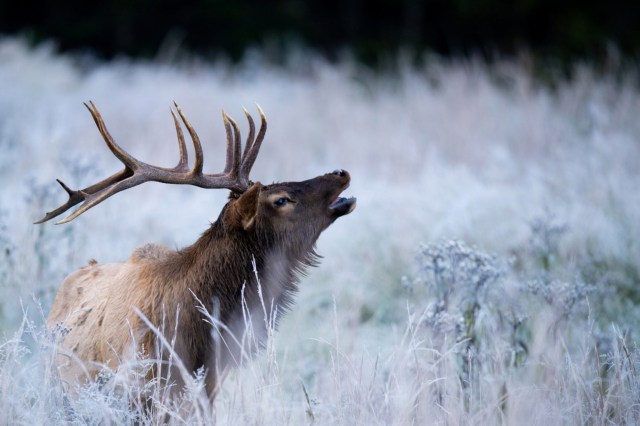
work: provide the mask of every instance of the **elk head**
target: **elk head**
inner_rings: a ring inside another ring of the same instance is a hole
[[[291,182],[263,185],[258,182],[237,198],[224,213],[223,222],[226,226],[253,232],[262,237],[287,242],[286,245],[308,250],[314,244],[321,232],[338,218],[351,212],[355,207],[355,199],[339,197],[341,193],[349,186],[350,174],[343,170],[336,170],[331,173],[301,182]],[[302,228],[306,232],[299,232]]]

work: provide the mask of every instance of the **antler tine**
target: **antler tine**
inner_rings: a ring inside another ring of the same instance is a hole
[[[246,109],[247,108],[243,108],[246,117],[249,124],[249,134],[248,134],[243,155],[243,158],[246,157],[249,151],[252,144],[253,144],[255,136],[255,125],[253,119],[250,114]]]
[[[225,167],[222,173],[228,174],[232,169],[234,162],[234,147],[235,141],[232,136],[231,124],[228,116],[224,110],[222,110],[222,117],[225,130],[226,138],[226,152]]]
[[[178,140],[179,148],[179,153],[180,157],[178,163],[174,169],[177,171],[188,171],[188,154],[185,141],[183,132],[177,117],[174,111],[170,108],[171,113],[173,118],[176,130]]]
[[[128,178],[134,174],[130,169],[126,168],[119,172],[95,184],[80,190],[73,190],[71,189],[59,179],[55,179],[63,188],[69,196],[69,198],[66,203],[54,210],[46,213],[44,217],[33,224],[41,224],[58,216],[86,199],[86,194],[96,193],[118,182]]]
[[[185,116],[180,107],[174,102],[176,109],[189,133],[194,145],[195,155],[195,162],[193,167],[190,173],[193,176],[201,176],[202,174],[204,160],[202,147],[198,136],[196,132],[188,120]]]
[[[239,172],[241,159],[241,139],[239,127],[234,119],[228,115],[223,110],[223,117],[227,138],[227,155],[224,173],[237,178]]]
[[[83,204],[71,214],[64,219],[55,224],[64,224],[69,222],[114,194],[138,185],[147,181],[144,175],[134,175],[129,178],[117,182],[111,186],[105,188],[92,194],[83,193]]]
[[[91,114],[105,142],[114,155],[128,168],[132,170],[139,168],[139,162],[118,145],[113,139],[109,133],[103,120],[97,108],[91,100],[89,104],[85,103],[84,104]]]
[[[254,164],[258,154],[267,129],[267,123],[265,115],[260,106],[256,104],[260,117],[261,123],[260,128],[256,137],[251,144],[247,143],[240,168],[240,176],[246,176],[248,181],[248,176]]]
[[[56,180],[63,188],[69,196],[69,198],[66,203],[54,210],[46,213],[44,217],[39,220],[34,222],[34,224],[40,224],[58,216],[75,205],[79,203],[84,200],[84,195],[79,191],[72,190],[65,184],[61,180],[57,179]]]

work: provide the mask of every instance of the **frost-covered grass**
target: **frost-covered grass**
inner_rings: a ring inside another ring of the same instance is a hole
[[[395,71],[374,73],[346,60],[334,66],[310,55],[293,52],[286,66],[272,66],[254,51],[238,66],[193,59],[174,64],[120,60],[108,63],[57,55],[45,46],[32,50],[13,38],[0,41],[0,290],[0,411],[7,424],[158,422],[168,413],[173,424],[209,423],[236,424],[633,424],[640,422],[640,351],[637,346],[640,315],[640,91],[636,80],[577,68],[573,79],[551,89],[531,79],[525,68],[511,63],[488,66],[476,61],[444,62],[434,59],[418,68],[399,64]],[[178,157],[169,106],[177,100],[204,142],[206,171],[222,168],[224,131],[219,110],[241,119],[243,106],[261,105],[270,121],[267,137],[251,177],[264,182],[305,179],[340,167],[350,171],[354,180],[348,192],[358,197],[357,211],[341,219],[321,236],[318,249],[325,259],[303,282],[293,311],[284,318],[265,352],[245,367],[230,374],[212,408],[196,390],[185,396],[183,408],[158,401],[150,418],[140,418],[130,403],[142,391],[133,387],[111,394],[93,386],[75,404],[73,418],[51,372],[50,337],[42,325],[62,277],[94,258],[101,262],[124,260],[135,247],[149,241],[179,247],[190,243],[217,217],[227,193],[149,183],[117,195],[65,226],[31,224],[66,198],[53,179],[60,178],[73,187],[83,187],[121,168],[108,152],[82,102],[94,100],[117,142],[144,161],[171,167]]]

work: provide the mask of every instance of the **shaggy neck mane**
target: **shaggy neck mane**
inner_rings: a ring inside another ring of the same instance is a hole
[[[275,239],[267,232],[251,232],[241,235],[236,231],[227,232],[219,219],[192,245],[177,252],[177,256],[169,262],[170,269],[178,275],[173,282],[179,285],[182,292],[192,292],[204,305],[206,309],[224,323],[240,308],[243,296],[247,308],[251,311],[255,304],[265,305],[267,309],[278,314],[276,319],[290,307],[293,295],[297,290],[299,281],[309,266],[317,266],[320,257],[316,253],[312,247],[305,249],[299,247],[292,250],[285,250],[286,235]],[[194,308],[197,301],[191,296]],[[258,290],[258,280],[260,285],[261,299]]]
[[[285,250],[284,237],[280,240],[266,237],[267,233],[249,233],[227,232],[222,224],[222,220],[218,220],[192,245],[176,252],[160,265],[160,274],[166,277],[163,297],[165,309],[181,310],[178,329],[190,331],[182,334],[185,351],[182,359],[194,370],[207,363],[207,351],[211,346],[212,328],[199,308],[200,301],[212,317],[223,324],[223,328],[236,339],[242,339],[248,317],[254,330],[259,328],[261,337],[249,351],[253,352],[266,341],[265,326],[277,326],[278,321],[291,305],[293,295],[297,291],[299,280],[308,266],[316,266],[319,258],[312,247],[305,250]],[[176,300],[189,301],[186,305],[172,307],[171,302]],[[225,366],[228,361],[219,362]]]

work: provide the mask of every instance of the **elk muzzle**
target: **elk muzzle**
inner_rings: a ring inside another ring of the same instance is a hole
[[[325,176],[331,179],[336,179],[340,186],[335,198],[330,198],[333,200],[328,207],[330,214],[334,219],[350,213],[355,209],[357,199],[354,197],[345,198],[339,196],[343,191],[347,189],[350,183],[350,175],[346,170],[338,169],[326,175]]]

